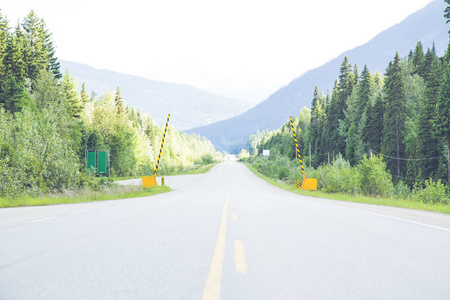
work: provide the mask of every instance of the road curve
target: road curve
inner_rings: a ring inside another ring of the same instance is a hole
[[[446,299],[450,293],[450,216],[433,213],[311,198],[287,192],[272,186],[255,176],[242,164],[229,160],[202,175],[165,177],[166,184],[174,190],[165,194],[133,199],[41,207],[0,209],[0,299]]]

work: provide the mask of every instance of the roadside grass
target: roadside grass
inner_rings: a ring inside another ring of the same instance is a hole
[[[99,201],[123,199],[129,198],[144,197],[171,191],[170,187],[164,186],[157,186],[149,188],[142,188],[142,186],[137,186],[129,185],[127,186],[113,185],[111,186],[102,186],[97,190],[87,189],[89,188],[75,190],[65,191],[61,193],[49,194],[38,196],[23,195],[23,196],[16,199],[10,199],[0,198],[0,208],[30,206],[39,206],[63,204],[84,203],[84,202]]]
[[[295,188],[295,184],[288,184],[282,183],[258,172],[252,165],[245,163],[246,166],[256,175],[271,184],[288,191],[307,196],[332,200],[353,202],[377,205],[413,209],[450,214],[450,205],[425,203],[410,199],[401,199],[394,197],[390,197],[386,198],[382,197],[372,197],[359,195],[337,194],[339,193],[334,194],[326,193],[319,191],[306,191]]]
[[[39,206],[65,204],[81,203],[95,201],[99,201],[123,199],[149,196],[157,194],[171,191],[170,187],[166,186],[157,186],[149,188],[143,188],[142,186],[130,185],[119,185],[111,183],[114,181],[140,178],[143,176],[119,177],[106,177],[100,176],[93,179],[99,187],[95,189],[89,188],[82,188],[75,190],[68,190],[61,193],[57,193],[34,196],[25,194],[17,198],[13,199],[0,198],[0,208],[31,206]],[[215,163],[177,172],[160,173],[159,176],[204,174],[218,163]],[[107,183],[103,186],[101,182]]]

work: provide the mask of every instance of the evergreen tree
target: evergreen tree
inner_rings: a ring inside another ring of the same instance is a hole
[[[357,96],[358,102],[357,100],[356,107],[357,117],[355,121],[358,124],[362,115],[369,103],[371,97],[373,93],[373,84],[372,75],[365,64],[361,75],[361,79],[357,88]]]
[[[26,66],[24,60],[24,53],[25,49],[23,47],[24,36],[19,26],[18,25],[13,36],[12,34],[7,41],[6,54],[4,62],[7,68],[11,73],[14,77],[16,82],[24,85],[27,77],[26,70]]]
[[[450,182],[450,65],[446,64],[444,69],[441,84],[438,93],[437,101],[436,106],[436,119],[435,124],[437,136],[443,140],[446,146],[447,150],[447,162],[448,182]]]
[[[386,71],[384,91],[385,91],[386,103],[384,114],[383,143],[382,153],[387,156],[386,160],[387,166],[391,173],[399,178],[403,173],[405,168],[404,161],[400,159],[404,157],[405,147],[403,142],[405,134],[406,107],[405,106],[405,90],[399,53],[397,52],[393,62],[390,62]]]
[[[353,87],[355,87],[359,84],[360,78],[359,70],[358,67],[357,63],[355,63],[354,67],[353,80],[354,78]]]
[[[60,85],[61,95],[67,102],[70,105],[73,118],[78,119],[80,118],[83,109],[83,105],[81,101],[80,97],[77,91],[77,83],[74,78],[72,78],[70,74],[68,69],[67,69],[61,80]]]
[[[326,115],[327,115],[324,133],[322,143],[325,151],[330,153],[334,155],[338,153],[336,146],[339,137],[338,133],[339,123],[337,111],[338,96],[339,92],[338,82],[336,79],[334,86],[332,94],[331,92],[331,97],[329,97],[329,103],[326,108]]]
[[[80,98],[83,106],[87,105],[85,104],[89,102],[90,102],[89,93],[88,95],[87,90],[84,82],[82,85],[82,87],[80,93]]]
[[[322,137],[323,129],[324,114],[325,104],[325,99],[322,92],[319,92],[317,85],[314,92],[314,95],[311,106],[311,115],[309,135],[309,142],[316,153],[320,148],[320,142]],[[315,159],[319,159],[316,156]]]
[[[351,94],[355,85],[355,82],[354,75],[352,72],[352,68],[347,56],[345,56],[340,68],[339,81],[339,101],[340,101],[339,105],[342,106],[342,113],[341,117],[343,117],[343,112],[345,109],[345,102],[346,100]]]
[[[377,153],[381,153],[381,148],[383,135],[382,134],[383,130],[384,104],[380,95],[375,99],[375,103],[372,105],[369,103],[367,104],[365,114],[365,121],[362,125],[361,135],[361,139],[365,145],[364,149],[364,153],[367,153],[371,150]]]
[[[422,43],[419,41],[416,45],[414,52],[413,63],[415,69],[415,73],[422,77],[424,77],[425,72],[424,69],[424,55]]]
[[[435,55],[428,69],[425,94],[422,98],[420,107],[419,118],[418,134],[417,138],[418,142],[417,149],[417,158],[430,158],[439,156],[439,150],[438,141],[433,127],[436,117],[436,106],[440,84],[440,80],[442,72],[441,66],[439,61]],[[418,161],[419,174],[418,175],[420,178],[427,179],[435,176],[434,172],[439,168],[439,162],[436,158],[431,160],[424,160]]]
[[[55,50],[51,38],[52,34],[48,32],[48,30],[43,19],[39,19],[33,9],[22,23],[22,24],[26,37],[26,42],[25,61],[27,68],[27,77],[34,81],[37,77],[42,69],[51,70],[57,79],[62,77],[59,71],[59,63],[54,55],[55,55]]]
[[[116,110],[118,115],[123,115],[124,113],[124,105],[123,98],[121,94],[120,88],[118,86],[115,96],[115,102]]]
[[[2,106],[8,111],[12,113],[20,112],[24,107],[30,107],[35,112],[36,108],[33,100],[22,82],[17,82],[15,78],[10,70],[8,70],[5,87],[0,91],[0,106]]]

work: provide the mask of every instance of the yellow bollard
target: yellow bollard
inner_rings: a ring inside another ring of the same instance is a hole
[[[303,180],[301,187],[302,190],[317,190],[317,178],[306,178],[304,175]]]
[[[156,176],[143,176],[142,179],[142,184],[143,188],[147,188],[155,186],[157,186]]]

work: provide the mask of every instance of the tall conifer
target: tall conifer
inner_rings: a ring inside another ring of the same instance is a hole
[[[123,99],[120,88],[118,86],[117,89],[115,96],[115,102],[116,110],[118,115],[123,115],[124,113],[124,104]]]
[[[417,138],[418,142],[417,149],[417,158],[430,158],[439,156],[439,152],[438,141],[433,126],[435,124],[436,114],[436,106],[440,84],[440,79],[442,75],[442,69],[439,61],[436,56],[432,59],[431,66],[426,68],[428,69],[426,84],[426,88],[425,93],[421,100],[419,112],[419,124]],[[419,175],[420,178],[427,179],[436,175],[435,173],[439,166],[439,161],[436,159],[431,159],[429,160],[422,160],[418,161]]]
[[[435,123],[437,136],[441,138],[446,146],[447,150],[447,162],[448,182],[450,182],[450,65],[446,64],[443,70],[443,75],[440,87],[438,93],[437,101],[436,106],[436,119]]]
[[[390,62],[386,71],[384,88],[385,96],[384,126],[383,131],[383,144],[382,151],[386,158],[387,167],[393,175],[399,178],[403,173],[404,175],[405,161],[401,159],[404,158],[405,148],[404,143],[406,114],[405,95],[405,90],[399,53],[397,52],[393,62]]]

